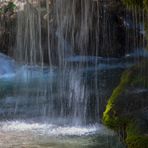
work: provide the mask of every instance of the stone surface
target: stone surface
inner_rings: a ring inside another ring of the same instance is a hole
[[[103,115],[103,120],[104,124],[120,133],[120,135],[124,140],[128,147],[129,148],[147,148],[148,146],[148,93],[148,72],[147,68],[148,64],[148,60],[146,58],[145,60],[137,64],[137,65],[123,73],[120,83],[113,92],[111,97],[110,98],[106,107],[106,109]],[[121,133],[125,133],[123,134],[121,135]]]

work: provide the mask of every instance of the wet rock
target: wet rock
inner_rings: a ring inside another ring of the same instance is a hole
[[[70,2],[63,1],[58,9],[61,14],[61,19],[60,23],[63,28],[61,28],[56,17],[57,9],[55,8],[58,3],[52,0],[49,1],[49,10],[46,10],[47,4],[45,0],[41,0],[39,4],[36,0],[34,1],[28,1],[33,4],[31,10],[36,9],[35,12],[38,13],[39,6],[41,9],[41,34],[42,42],[41,40],[42,49],[44,49],[43,53],[45,63],[49,63],[48,50],[48,32],[47,23],[49,18],[49,25],[50,31],[49,36],[52,47],[50,47],[51,51],[51,61],[55,62],[53,57],[57,57],[56,62],[58,59],[58,50],[54,50],[60,48],[60,50],[69,55],[89,55],[87,56],[95,55],[107,57],[110,56],[115,57],[119,57],[124,56],[126,52],[132,49],[133,38],[134,34],[130,32],[131,36],[128,39],[128,43],[126,41],[125,35],[126,37],[127,28],[125,25],[125,14],[126,10],[124,6],[121,1],[114,0],[106,1],[90,1],[86,2],[83,0],[75,0],[74,4]],[[16,40],[16,21],[17,17],[15,12],[9,11],[4,15],[0,15],[0,21],[4,22],[2,26],[4,31],[3,34],[0,30],[0,48],[4,50],[2,52],[8,53],[14,46]],[[25,19],[25,17],[21,15],[21,20]],[[57,36],[57,32],[58,34],[61,29],[60,36]],[[24,30],[23,29],[22,39],[24,34]],[[24,2],[24,8],[27,6]],[[83,13],[86,13],[85,19]],[[135,31],[135,28],[132,28],[133,32]],[[130,44],[128,48],[126,44]],[[28,47],[28,51],[30,51],[30,47]],[[25,11],[24,9],[20,11]],[[132,15],[128,13],[127,15]],[[27,39],[30,40],[28,36]],[[38,42],[36,44],[37,46]]]
[[[6,54],[8,54],[9,51],[10,53],[10,49],[14,46],[16,34],[16,19],[17,15],[16,17],[15,7],[16,7],[14,3],[12,2],[2,2],[4,1],[0,2],[0,52],[2,52]]]
[[[129,148],[147,148],[148,146],[148,134],[147,136],[148,130],[148,78],[148,72],[147,68],[148,64],[148,60],[146,58],[145,60],[123,73],[120,83],[113,92],[111,97],[110,98],[106,107],[106,109],[103,115],[103,120],[104,124],[120,133],[121,133],[122,130],[123,135],[120,134]]]

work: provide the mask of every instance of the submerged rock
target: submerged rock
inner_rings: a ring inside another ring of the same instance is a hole
[[[103,120],[104,124],[110,128],[115,130],[120,133],[120,134],[129,148],[147,148],[148,146],[148,70],[147,68],[148,64],[148,60],[146,59],[132,68],[123,73],[120,84],[117,87],[113,92],[111,97],[110,98],[106,107],[106,109],[103,115]]]

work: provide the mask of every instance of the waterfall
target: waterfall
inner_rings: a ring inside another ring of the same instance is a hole
[[[121,118],[128,115],[126,111],[137,109],[141,104],[134,106],[135,102],[129,106],[130,97],[134,91],[139,94],[133,94],[133,99],[134,97],[137,104],[137,95],[140,96],[138,91],[146,91],[140,83],[146,83],[142,76],[145,72],[145,61],[142,66],[140,61],[147,58],[148,52],[145,50],[148,37],[147,34],[147,20],[148,16],[145,10],[134,3],[133,6],[129,1],[129,6],[124,5],[126,1],[110,0],[13,0],[10,2],[7,0],[0,0],[0,47],[4,48],[3,53],[7,53],[8,57],[0,52],[0,142],[0,147],[29,147],[27,146],[36,147],[40,146],[59,147],[122,147],[122,144],[117,140],[114,132],[106,128],[101,122],[102,116],[113,106],[114,111],[111,110],[115,117],[121,114]],[[120,85],[125,82],[121,79],[121,74],[128,68],[132,69],[125,76],[133,77],[131,85],[120,92]],[[128,132],[127,135],[124,127],[119,130],[119,134],[123,139],[128,139]],[[142,67],[141,71],[135,67],[131,68],[137,63]],[[133,116],[137,122],[144,119],[136,120],[135,111]],[[114,94],[119,100],[114,101]],[[122,104],[122,97],[125,98]],[[140,76],[138,81],[137,75]],[[106,110],[104,109],[108,103]],[[9,145],[7,141],[11,141]],[[138,112],[137,116],[141,115]]]
[[[99,113],[98,78],[92,81],[88,89],[88,82],[84,77],[84,73],[81,71],[89,66],[89,62],[83,62],[79,61],[76,65],[67,61],[66,59],[73,56],[84,56],[84,60],[85,61],[85,56],[90,55],[97,57],[99,47],[100,48],[106,48],[106,41],[107,25],[106,18],[102,18],[99,14],[106,16],[104,8],[101,4],[102,2],[87,0],[89,1],[81,0],[73,0],[69,1],[65,0],[26,0],[23,4],[23,10],[17,11],[17,42],[13,53],[15,58],[18,63],[25,65],[22,69],[23,73],[22,78],[20,78],[21,73],[16,79],[16,85],[14,89],[14,94],[17,95],[16,98],[21,98],[22,100],[26,100],[26,106],[32,103],[31,108],[28,107],[28,111],[32,109],[36,111],[36,115],[49,117],[52,121],[62,119],[68,123],[79,124],[94,123],[99,121]],[[104,36],[100,39],[100,20],[103,20],[104,24],[101,32]],[[21,102],[17,99],[15,109],[15,113],[18,114],[16,109],[20,106]],[[20,87],[20,82],[25,80],[25,86]],[[31,80],[39,74],[39,79]],[[54,76],[52,82],[50,78],[53,72]],[[94,69],[94,74],[97,76],[98,71]],[[91,92],[93,88],[95,89],[96,93]],[[96,59],[94,64],[97,64],[97,58]],[[30,116],[34,115],[33,110]],[[99,38],[102,43],[100,46]],[[27,109],[24,104],[23,107]],[[37,74],[36,71],[40,71]],[[33,85],[30,81],[32,81]]]
[[[107,99],[106,95],[103,91],[104,85],[112,91],[106,81],[108,81],[110,73],[114,73],[110,70],[108,75],[106,70],[116,67],[123,67],[123,65],[117,64],[118,60],[114,59],[110,60],[106,57],[115,56],[114,52],[118,58],[127,50],[131,48],[138,50],[144,43],[143,35],[139,35],[139,25],[140,23],[144,24],[144,12],[135,7],[132,7],[132,12],[127,12],[125,18],[120,18],[111,11],[116,1],[111,2],[107,0],[100,1],[96,0],[24,0],[17,3],[17,28],[16,44],[13,50],[13,56],[20,67],[16,72],[15,83],[13,87],[11,96],[15,98],[15,105],[13,105],[13,111],[14,116],[32,117],[37,116],[47,117],[51,119],[51,121],[58,120],[71,124],[86,124],[99,122],[100,118],[100,111],[103,108],[101,103]],[[119,31],[123,31],[121,35]],[[103,56],[106,58],[100,57],[98,56]],[[25,109],[28,111],[24,113]],[[119,11],[118,13],[124,13]],[[114,63],[116,65],[110,65]]]
[[[43,0],[41,1],[33,0],[31,1],[27,1],[24,7],[24,11],[18,12],[18,29],[16,50],[14,52],[15,58],[19,61],[30,64],[40,64],[47,63],[51,65],[56,65],[63,66],[66,64],[64,58],[71,55],[97,55],[103,51],[107,52],[109,49],[112,53],[111,49],[113,46],[111,41],[112,33],[111,29],[112,23],[109,21],[110,17],[109,13],[107,10],[107,1],[103,1],[87,0],[89,1],[81,0],[73,0],[69,1],[65,0]]]

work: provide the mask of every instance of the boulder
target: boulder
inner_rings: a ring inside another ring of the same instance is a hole
[[[106,109],[103,115],[103,123],[110,128],[118,132],[128,147],[129,148],[147,148],[148,146],[148,68],[147,70],[148,63],[148,59],[145,59],[145,60],[139,63],[130,69],[124,72],[121,78],[120,84],[116,87],[111,96],[106,107]]]

